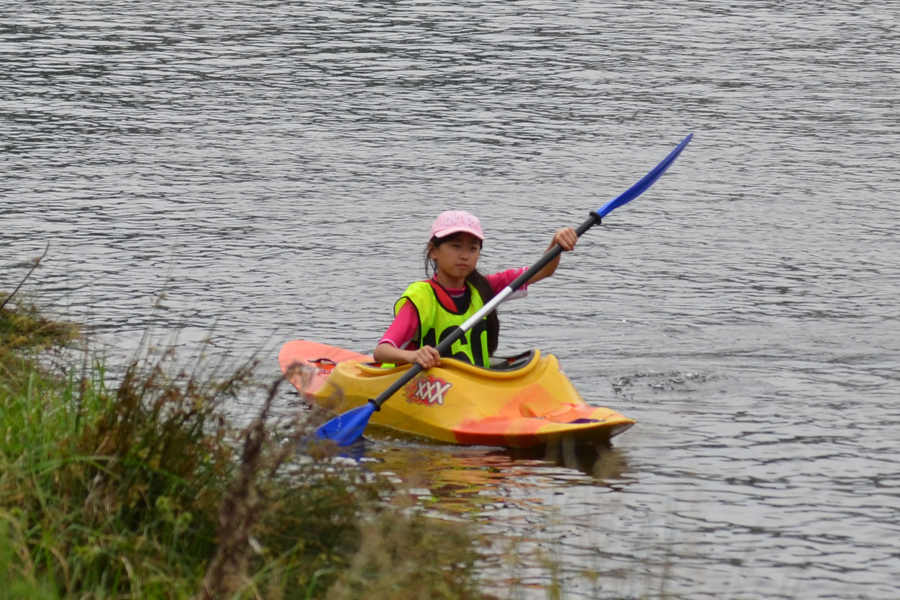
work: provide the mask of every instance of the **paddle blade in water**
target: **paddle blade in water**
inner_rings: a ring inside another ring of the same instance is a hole
[[[370,402],[362,406],[353,409],[329,421],[317,429],[314,438],[322,440],[332,440],[340,446],[350,445],[361,437],[372,415],[375,411],[375,406]]]
[[[693,134],[689,134],[673,151],[637,183],[616,198],[606,204],[597,211],[600,217],[604,217],[613,210],[629,202],[647,190],[669,167],[672,164],[692,138]]]

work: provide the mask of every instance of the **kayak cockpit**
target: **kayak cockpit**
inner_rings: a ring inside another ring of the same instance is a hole
[[[474,365],[453,359],[441,359],[452,361],[453,366],[465,366],[483,372],[510,372],[520,370],[536,363],[540,357],[540,350],[533,349],[511,357],[491,357],[489,369],[476,365]],[[406,364],[389,367],[385,367],[382,363],[374,362],[363,362],[358,364],[359,367],[365,367],[365,371],[374,374],[383,374],[389,371],[398,370],[403,371],[409,368],[410,365]]]
[[[442,366],[430,369],[430,373],[440,368],[454,373],[477,379],[500,380],[521,378],[536,370],[539,366],[545,366],[548,358],[552,358],[555,364],[555,359],[550,355],[543,356],[538,348],[508,359],[498,359],[497,366],[489,369],[451,358],[441,358]],[[363,362],[353,364],[361,376],[380,377],[404,372],[410,368],[409,364],[398,365],[386,368],[380,363]]]
[[[513,371],[521,368],[529,364],[534,361],[537,350],[533,349],[511,357],[491,357],[490,364],[491,370],[504,371]]]

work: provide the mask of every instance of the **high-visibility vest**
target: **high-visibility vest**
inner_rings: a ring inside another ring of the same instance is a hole
[[[394,304],[395,317],[406,302],[411,302],[418,313],[419,321],[419,348],[426,346],[435,347],[450,335],[479,310],[483,307],[484,303],[477,289],[467,282],[470,301],[464,312],[458,312],[453,300],[444,288],[432,280],[414,282],[406,290],[401,298]],[[474,326],[462,337],[452,345],[448,356],[478,366],[489,368],[489,359],[487,322],[485,317]]]

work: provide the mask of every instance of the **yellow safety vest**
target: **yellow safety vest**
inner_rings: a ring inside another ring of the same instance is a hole
[[[464,312],[458,314],[453,300],[442,286],[432,281],[419,281],[410,285],[394,306],[395,317],[406,302],[411,302],[418,313],[419,321],[419,347],[430,346],[435,347],[485,305],[477,289],[467,282],[471,298],[468,306]],[[450,357],[489,369],[489,359],[487,324],[486,318],[475,325],[462,337],[451,346]]]

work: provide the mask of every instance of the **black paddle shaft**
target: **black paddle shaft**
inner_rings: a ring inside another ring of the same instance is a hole
[[[533,265],[516,279],[508,286],[513,292],[518,289],[563,252],[563,248],[557,243],[553,248],[548,251]],[[374,407],[376,411],[380,410],[382,404],[422,371],[423,367],[415,362],[404,374],[376,398],[368,400]],[[456,328],[453,332],[439,343],[436,348],[441,356],[447,355],[452,345],[466,334],[467,330],[462,328]],[[601,216],[596,211],[590,213],[590,217],[576,229],[576,233],[579,237],[596,224],[601,224]]]

